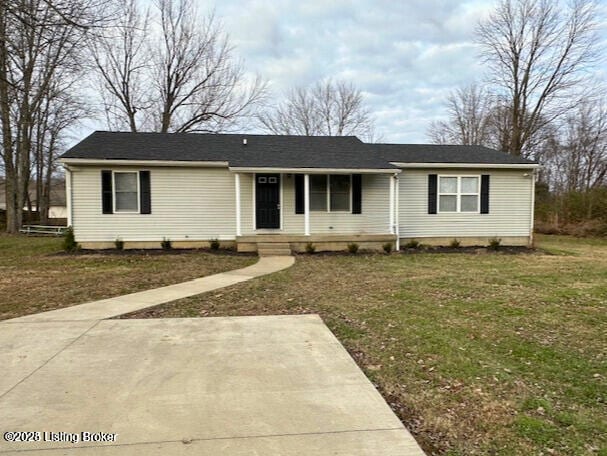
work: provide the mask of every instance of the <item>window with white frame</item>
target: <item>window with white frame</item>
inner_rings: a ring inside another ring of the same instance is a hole
[[[480,176],[439,176],[439,190],[438,194],[439,200],[438,204],[439,212],[479,212],[480,186]]]
[[[310,175],[310,211],[347,212],[351,210],[351,175]]]
[[[139,181],[137,172],[113,172],[114,184],[114,212],[139,212]]]

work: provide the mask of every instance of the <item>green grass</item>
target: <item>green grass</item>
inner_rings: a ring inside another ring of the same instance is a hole
[[[533,254],[467,253],[445,254],[429,253],[349,256],[329,255],[300,256],[293,268],[216,292],[181,300],[134,314],[138,317],[177,317],[298,313],[319,313],[365,371],[429,454],[460,455],[607,455],[607,240],[544,236],[539,238],[540,252]]]
[[[228,255],[194,251],[183,253],[176,252],[148,253],[135,252],[69,254],[61,254],[62,239],[49,237],[33,237],[0,235],[0,320],[110,297],[179,282],[248,265],[255,261],[255,257]]]

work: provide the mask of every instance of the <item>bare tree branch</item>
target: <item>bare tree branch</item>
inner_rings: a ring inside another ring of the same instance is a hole
[[[596,7],[592,0],[572,0],[564,10],[559,3],[548,0],[502,0],[488,19],[480,23],[477,32],[477,39],[483,49],[483,58],[490,73],[490,79],[509,108],[511,130],[507,151],[516,155],[532,155],[533,137],[546,125],[570,111],[580,103],[585,70],[597,60],[597,39]]]
[[[313,135],[342,136],[359,135],[366,140],[376,140],[373,119],[368,109],[365,105],[362,93],[351,84],[341,81],[335,82],[328,80],[307,88],[297,88],[290,91],[287,95],[285,101],[265,112],[258,114],[258,121],[263,129],[274,134]]]

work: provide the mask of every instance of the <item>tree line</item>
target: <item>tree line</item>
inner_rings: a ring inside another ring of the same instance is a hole
[[[574,0],[566,4],[547,0],[502,0],[491,14],[478,25],[476,36],[486,73],[480,81],[453,91],[446,99],[447,120],[431,123],[427,133],[432,142],[440,144],[451,143],[483,145],[537,161],[542,165],[537,184],[536,213],[539,228],[553,232],[570,230],[584,234],[607,234],[607,104],[605,81],[596,80],[592,75],[598,64],[604,63],[598,30],[599,18],[596,3],[592,1]]]
[[[5,187],[7,232],[17,232],[23,224],[25,209],[36,210],[42,223],[47,222],[52,178],[58,167],[57,159],[76,123],[83,118],[103,118],[110,130],[219,133],[237,130],[244,125],[255,125],[269,132],[284,134],[360,135],[371,138],[373,131],[373,117],[364,105],[362,93],[351,84],[341,81],[324,80],[311,87],[295,88],[286,94],[284,103],[270,104],[267,82],[260,76],[248,77],[219,20],[213,14],[201,15],[192,0],[155,0],[151,5],[134,0],[0,0],[0,100],[1,148],[0,181]],[[32,207],[31,186],[34,182],[35,207]],[[100,108],[90,101],[100,99]]]

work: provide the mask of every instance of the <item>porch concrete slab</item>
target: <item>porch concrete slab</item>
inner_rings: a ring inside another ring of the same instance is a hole
[[[295,261],[293,256],[260,258],[258,262],[253,265],[240,269],[217,274],[181,283],[116,297],[87,303],[12,319],[6,322],[78,321],[106,319],[157,305],[207,292],[249,280],[253,278],[272,273],[290,267]]]
[[[0,431],[104,432],[118,434],[116,442],[97,443],[40,442],[14,443],[0,441],[0,454],[16,454],[26,450],[42,454],[223,454],[228,455],[263,454],[424,455],[418,446],[372,385],[317,315],[299,316],[247,317],[187,319],[113,320],[101,321],[91,328],[80,327],[84,332],[0,397]],[[13,327],[17,324],[4,324],[0,331]],[[82,322],[64,322],[67,327]]]

